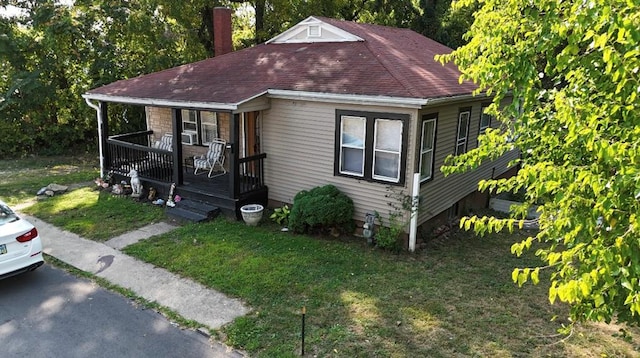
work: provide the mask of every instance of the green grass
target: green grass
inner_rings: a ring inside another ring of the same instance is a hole
[[[37,217],[58,227],[77,234],[85,238],[97,241],[105,241],[109,239],[152,223],[161,221],[165,219],[164,209],[147,203],[138,202],[126,196],[114,196],[109,192],[99,190],[92,186],[78,189],[40,201],[22,210],[26,213]]]
[[[569,338],[555,333],[566,322],[567,306],[549,304],[544,274],[540,286],[526,285],[520,289],[511,282],[511,270],[517,266],[535,265],[537,259],[530,254],[520,259],[509,254],[510,244],[521,238],[517,235],[496,235],[479,239],[468,233],[458,233],[447,240],[431,242],[425,251],[414,254],[403,253],[398,255],[374,249],[355,239],[330,239],[281,233],[276,226],[248,227],[241,223],[219,219],[211,223],[186,225],[166,234],[145,240],[126,249],[127,253],[241,299],[253,309],[251,313],[234,321],[218,332],[218,338],[257,357],[293,357],[301,355],[301,308],[306,307],[306,356],[335,357],[638,357],[640,330],[611,324],[579,324]],[[104,240],[165,217],[160,208],[96,190],[92,186],[39,202],[22,209],[57,226],[95,240]],[[0,191],[3,199],[13,204],[33,199],[38,189],[50,183],[67,184],[92,180],[97,176],[96,162],[65,159],[35,158],[23,161],[0,161]]]
[[[517,287],[511,282],[510,273],[515,266],[534,265],[537,259],[532,256],[517,258],[508,253],[510,245],[517,237],[502,235],[481,239],[463,232],[447,241],[431,245],[424,253],[396,255],[373,249],[358,241],[321,239],[284,233],[268,227],[248,227],[241,223],[220,219],[211,223],[186,226],[128,247],[127,253],[244,300],[254,311],[247,316],[242,317],[223,329],[227,343],[246,350],[252,355],[264,357],[298,357],[301,347],[300,332],[302,307],[306,307],[307,317],[306,353],[321,357],[446,357],[603,356],[612,357],[635,356],[638,345],[613,336],[616,326],[607,326],[612,332],[588,325],[578,327],[579,331],[564,343],[556,333],[565,321],[561,318],[551,322],[552,316],[567,317],[567,308],[561,305],[550,305],[544,285]]]
[[[0,160],[0,198],[12,205],[34,198],[39,189],[53,183],[63,185],[91,181],[99,176],[98,160],[96,156],[87,155],[75,157],[36,157],[14,160]]]

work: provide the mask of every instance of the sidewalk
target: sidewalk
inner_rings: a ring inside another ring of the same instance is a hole
[[[192,281],[175,275],[166,270],[137,260],[118,250],[141,239],[160,234],[175,229],[172,225],[165,223],[153,224],[112,239],[103,244],[82,238],[75,234],[60,229],[34,217],[22,215],[36,226],[42,239],[45,253],[79,269],[93,274],[119,286],[132,290],[135,294],[172,310],[187,319],[198,322],[210,328],[217,329],[238,317],[247,314],[250,310],[238,300],[229,298],[222,294]],[[243,357],[241,353],[220,345],[226,349],[225,357]]]

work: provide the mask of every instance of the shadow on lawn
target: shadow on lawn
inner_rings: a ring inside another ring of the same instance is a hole
[[[586,327],[582,337],[597,337],[597,341],[581,338],[554,345],[562,338],[555,333],[565,320],[550,321],[553,316],[565,317],[568,312],[565,306],[548,304],[546,286],[526,285],[520,289],[510,280],[513,267],[535,265],[538,259],[531,255],[517,258],[508,253],[511,243],[520,238],[507,235],[496,235],[491,238],[478,239],[467,233],[458,233],[447,241],[428,245],[425,251],[415,254],[402,253],[398,255],[371,248],[362,241],[328,240],[282,233],[269,227],[250,227],[220,219],[210,223],[185,226],[170,233],[130,246],[126,252],[242,299],[253,308],[253,313],[238,319],[223,330],[229,343],[258,356],[298,356],[300,351],[301,308],[306,306],[307,316],[306,352],[319,356],[465,357],[470,356],[578,356],[600,352],[619,357],[616,352],[633,352],[634,346]]]

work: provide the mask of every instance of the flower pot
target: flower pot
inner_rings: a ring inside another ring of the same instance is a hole
[[[249,205],[245,205],[240,208],[243,220],[247,225],[252,226],[257,226],[261,219],[263,214],[264,208],[261,204],[250,204]]]

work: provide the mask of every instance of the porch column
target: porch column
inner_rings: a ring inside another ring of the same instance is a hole
[[[239,169],[237,164],[239,156],[239,144],[240,140],[239,136],[240,130],[240,114],[235,114],[231,113],[231,116],[229,132],[230,154],[229,159],[229,192],[232,196],[232,198],[237,199],[239,195]]]
[[[101,177],[104,177],[105,173],[104,172],[106,169],[111,168],[111,157],[108,145],[109,130],[108,119],[108,103],[102,101],[98,103],[98,119],[99,141],[100,157]]]
[[[182,114],[181,109],[177,108],[172,108],[172,132],[173,138],[172,142],[173,148],[172,147],[173,159],[173,182],[177,185],[183,184],[183,175],[182,150],[181,133],[182,123]]]

